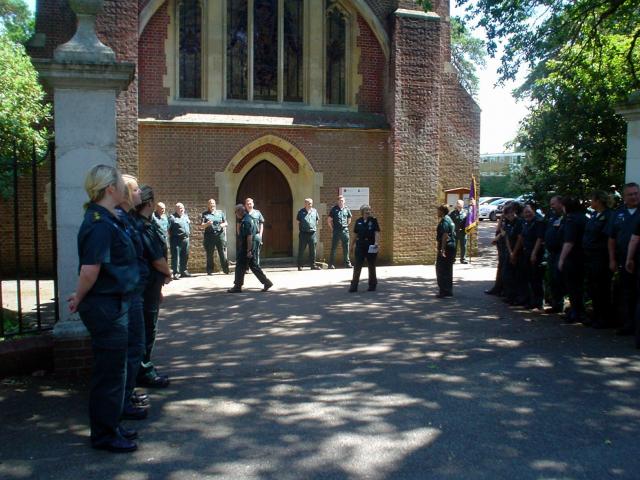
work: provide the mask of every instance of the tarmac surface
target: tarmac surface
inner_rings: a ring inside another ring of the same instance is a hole
[[[149,391],[152,401],[148,420],[125,424],[140,431],[138,452],[119,455],[89,449],[86,382],[73,384],[48,375],[10,378],[0,381],[0,479],[26,479],[375,479],[640,479],[640,354],[629,337],[614,337],[613,332],[563,324],[558,317],[514,309],[483,293],[495,277],[492,250],[484,248],[479,262],[454,266],[454,298],[437,300],[434,266],[379,267],[379,290],[348,293],[349,270],[298,271],[290,269],[266,270],[275,287],[264,294],[253,275],[246,275],[246,294],[226,294],[233,276],[199,276],[170,283],[166,290],[155,363],[173,379],[169,389]],[[483,223],[480,243],[484,245],[493,224]]]

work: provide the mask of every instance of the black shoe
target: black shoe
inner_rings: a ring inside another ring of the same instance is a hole
[[[442,299],[447,297],[450,296],[444,293],[439,293],[434,296],[437,298]]]
[[[148,414],[147,408],[136,407],[132,405],[127,405],[123,410],[121,417],[122,419],[131,420],[143,420],[147,418]]]
[[[335,266],[334,265],[330,265],[329,264],[328,269],[335,269]]]
[[[348,291],[350,293],[358,292],[357,291],[357,287],[351,286]]]
[[[111,440],[103,442],[97,443],[92,443],[92,448],[100,450],[105,450],[114,453],[129,453],[137,450],[137,444],[127,439],[123,438],[116,438]]]
[[[187,278],[192,276],[186,269],[185,271],[181,273],[181,277],[183,277]]]
[[[231,272],[229,270],[228,268],[224,270],[223,271],[226,276],[227,275]]]
[[[176,273],[175,272],[172,276],[173,281],[174,280],[177,280],[181,277]]]
[[[134,440],[138,438],[138,432],[135,430],[131,429],[127,429],[119,425],[118,429],[118,433],[124,438],[129,441]]]
[[[148,395],[144,394],[139,394],[134,392],[131,397],[131,402],[133,406],[142,408],[147,407],[151,404],[150,403]]]
[[[207,272],[207,276],[212,276],[213,274],[213,272]]]
[[[310,267],[313,270],[321,270],[322,268],[320,266],[314,265]]]
[[[460,263],[463,264],[468,264],[468,261],[466,260],[461,260]]]
[[[138,385],[143,386],[150,388],[165,388],[169,386],[170,382],[168,375],[159,375],[154,371],[153,373],[147,374],[138,379]]]
[[[303,267],[299,266],[297,267],[298,271],[301,271],[303,269],[301,268]]]
[[[369,285],[368,289],[366,290],[371,291],[375,291],[376,289],[376,285]]]
[[[267,292],[273,285],[273,283],[271,281],[267,281],[267,283],[265,283],[262,290],[263,292]]]
[[[227,290],[227,293],[241,293],[242,291],[241,287],[240,287],[235,286]]]

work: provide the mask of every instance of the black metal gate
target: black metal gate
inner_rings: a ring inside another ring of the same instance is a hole
[[[0,339],[51,330],[59,317],[58,306],[55,184],[55,146],[51,142],[46,152],[39,155],[35,147],[29,149],[19,148],[14,140],[12,148],[1,150],[11,152],[9,156],[3,155],[1,168],[6,172],[0,179],[0,210],[2,217],[0,224],[0,299],[2,306],[0,313]],[[8,145],[3,138],[4,146]]]

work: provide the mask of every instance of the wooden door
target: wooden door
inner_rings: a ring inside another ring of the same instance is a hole
[[[258,163],[246,174],[239,187],[237,195],[237,203],[243,203],[248,196],[254,200],[254,208],[260,210],[265,219],[264,234],[264,243],[261,255],[265,257],[287,257],[292,256],[292,194],[287,180],[274,165],[264,159]]]

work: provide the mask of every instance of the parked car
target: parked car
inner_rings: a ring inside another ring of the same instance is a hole
[[[479,206],[486,205],[496,200],[503,198],[504,197],[493,196],[495,197],[479,197],[478,202],[478,204]]]
[[[500,198],[486,205],[481,205],[479,209],[479,220],[488,219],[492,221],[496,221],[498,217],[497,210],[499,206],[503,206],[507,202],[513,200],[512,198]]]

